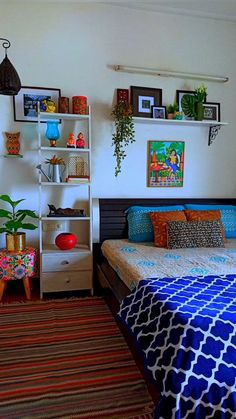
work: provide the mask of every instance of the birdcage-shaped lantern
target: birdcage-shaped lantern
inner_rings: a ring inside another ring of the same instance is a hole
[[[86,161],[80,156],[71,156],[69,157],[68,166],[68,176],[71,177],[85,178],[89,178],[88,165],[87,161]]]

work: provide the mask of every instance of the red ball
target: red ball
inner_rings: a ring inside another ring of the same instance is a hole
[[[74,248],[77,242],[77,238],[75,234],[71,233],[61,233],[56,237],[55,241],[56,247],[57,245],[60,250],[69,250]]]

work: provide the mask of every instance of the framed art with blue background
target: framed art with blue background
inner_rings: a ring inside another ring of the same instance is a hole
[[[14,120],[21,122],[37,122],[37,103],[46,100],[50,100],[54,101],[57,109],[58,109],[58,100],[61,95],[60,89],[56,88],[36,87],[26,86],[22,86],[17,96],[13,96],[13,102]]]
[[[156,88],[141,87],[135,86],[131,86],[131,104],[133,112],[133,116],[143,117],[150,118],[152,117],[152,107],[155,106],[159,107],[162,106],[162,89]]]

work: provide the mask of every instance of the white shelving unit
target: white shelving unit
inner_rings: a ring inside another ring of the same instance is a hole
[[[183,120],[167,119],[146,118],[144,117],[134,117],[133,119],[135,123],[150,123],[164,125],[172,125],[187,126],[192,127],[190,126],[201,127],[209,127],[208,144],[210,146],[216,137],[221,127],[224,126],[228,125],[228,122],[208,121]]]
[[[45,293],[52,292],[83,290],[90,290],[91,296],[93,292],[92,231],[92,208],[91,185],[91,110],[90,107],[88,115],[68,114],[38,112],[38,162],[46,173],[47,170],[46,159],[50,158],[55,155],[64,159],[67,168],[70,157],[82,157],[87,164],[89,178],[86,182],[83,178],[80,183],[66,183],[67,173],[62,176],[61,182],[54,182],[48,181],[44,174],[39,170],[39,203],[40,267],[40,295],[42,299]],[[76,234],[78,242],[75,248],[68,250],[60,250],[55,244],[55,237],[62,232],[70,232]],[[44,120],[59,120],[60,137],[57,143],[59,147],[50,147],[49,142],[45,135],[47,126]],[[86,215],[80,217],[58,216],[49,216],[48,204],[54,205],[56,209],[61,208],[83,209]],[[76,138],[79,132],[85,133],[86,144],[84,148],[67,148],[66,143],[68,135],[73,132]]]

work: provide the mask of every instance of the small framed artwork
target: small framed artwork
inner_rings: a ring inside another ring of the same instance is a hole
[[[57,109],[58,105],[58,100],[61,95],[60,89],[56,88],[33,87],[27,86],[22,86],[17,96],[13,96],[13,102],[14,120],[21,122],[37,122],[37,103],[46,100],[54,100]]]
[[[194,91],[184,90],[176,90],[176,100],[179,110],[179,112],[183,112],[182,107],[181,101],[184,95],[194,95],[195,93]],[[189,117],[185,115],[184,114],[184,119],[187,119],[190,120],[194,118]]]
[[[159,107],[155,106],[152,106],[152,117],[156,119],[165,119],[166,117],[166,107],[164,106]]]
[[[162,105],[162,89],[156,88],[149,88],[145,87],[131,86],[131,103],[133,111],[134,116],[151,118],[152,116],[152,107],[154,106],[161,107]]]
[[[205,102],[207,103],[203,103],[204,111],[204,115],[203,120],[208,121],[215,121],[220,122],[220,103],[211,102]]]
[[[148,141],[148,183],[147,181],[148,187],[183,187],[184,169],[184,153],[185,143],[182,141]]]

